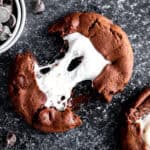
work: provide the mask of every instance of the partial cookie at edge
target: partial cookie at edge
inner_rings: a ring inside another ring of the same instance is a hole
[[[141,120],[145,121],[144,120],[144,119],[149,113],[150,115],[150,88],[145,88],[138,97],[135,102],[125,115],[125,118],[123,126],[121,128],[121,134],[122,150],[148,150],[147,145],[143,138],[143,133],[144,135],[140,121]],[[150,119],[149,121],[149,126],[150,124]]]

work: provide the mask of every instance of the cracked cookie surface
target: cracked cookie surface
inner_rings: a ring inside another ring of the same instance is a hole
[[[92,81],[92,85],[109,103],[111,100],[113,95],[118,92],[123,90],[124,86],[128,83],[132,73],[133,61],[133,55],[131,46],[125,33],[121,28],[115,25],[108,19],[101,15],[94,13],[72,13],[64,18],[53,25],[49,27],[49,34],[58,33],[63,38],[67,36],[75,33],[79,33],[89,40],[97,51],[107,60],[112,63],[107,63],[101,71]],[[11,73],[11,77],[9,87],[9,92],[13,103],[18,113],[23,116],[26,121],[35,128],[45,132],[62,132],[76,127],[82,124],[80,117],[76,115],[73,111],[72,106],[67,105],[67,107],[62,111],[57,110],[55,107],[49,107],[44,104],[48,101],[48,97],[45,92],[40,89],[36,79],[34,67],[36,61],[32,54],[27,52],[23,54],[18,54],[15,60]],[[75,104],[75,102],[83,101],[84,97],[82,96],[72,100],[72,104]],[[101,61],[96,61],[97,64],[101,63]],[[81,59],[83,57],[76,57]]]
[[[102,96],[109,102],[111,101],[112,97],[114,94],[123,90],[125,86],[128,82],[132,74],[133,62],[133,54],[131,46],[127,36],[125,32],[118,26],[113,24],[110,20],[103,16],[99,14],[93,13],[82,13],[78,12],[80,13],[73,13],[67,16],[60,20],[55,24],[49,27],[49,33],[59,33],[62,37],[71,33],[78,32],[89,38],[92,43],[97,50],[108,60],[113,63],[106,66],[101,74],[93,81],[93,85]]]

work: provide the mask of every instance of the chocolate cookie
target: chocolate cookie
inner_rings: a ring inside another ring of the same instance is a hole
[[[150,88],[145,88],[139,96],[134,104],[125,115],[126,116],[125,119],[124,127],[122,129],[122,149],[125,150],[149,150],[150,148]]]
[[[127,36],[125,32],[118,26],[113,24],[110,20],[103,16],[99,14],[93,13],[83,13],[77,12],[79,13],[73,13],[65,17],[49,28],[49,33],[58,33],[63,37],[64,37],[69,34],[70,35],[73,33],[79,33],[83,36],[88,38],[99,53],[101,53],[106,60],[110,61],[109,65],[106,65],[101,74],[98,75],[93,81],[93,87],[96,88],[99,93],[103,95],[105,99],[109,102],[111,101],[113,95],[118,92],[123,90],[125,85],[127,84],[130,78],[132,73],[133,63],[133,54],[131,46]]]
[[[108,19],[96,13],[72,13],[48,28],[50,34],[57,33],[63,38],[64,45],[60,52],[64,56],[54,61],[54,63],[44,66],[40,66],[30,52],[18,55],[15,60],[15,64],[13,66],[9,87],[9,92],[13,103],[16,109],[25,119],[30,124],[41,131],[48,132],[62,132],[81,125],[81,121],[79,117],[74,114],[72,104],[83,100],[86,97],[78,97],[75,99],[72,97],[73,93],[73,88],[80,82],[86,80],[92,80],[92,87],[102,94],[107,101],[111,101],[113,95],[118,92],[121,91],[128,82],[132,74],[133,60],[133,53],[130,44],[126,35],[121,29],[121,28],[115,25]]]

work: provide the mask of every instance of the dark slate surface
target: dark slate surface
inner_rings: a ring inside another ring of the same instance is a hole
[[[100,0],[83,0],[79,1],[69,0],[45,0],[46,6],[46,11],[41,15],[35,15],[33,12],[33,2],[30,0],[26,0],[28,14],[25,28],[21,38],[9,51],[0,55],[0,149],[7,149],[4,143],[5,136],[8,131],[14,131],[17,136],[17,141],[14,147],[9,149],[23,149],[32,150],[36,149],[47,150],[49,149],[58,150],[116,150],[120,149],[119,131],[122,108],[132,102],[137,94],[144,86],[148,86],[150,83],[150,33],[149,35],[150,29],[150,1],[148,0]],[[15,113],[8,97],[7,86],[9,66],[16,53],[21,52],[24,50],[29,49],[33,51],[39,59],[41,64],[45,64],[56,55],[56,49],[51,38],[48,36],[47,31],[48,25],[60,17],[72,11],[96,11],[97,13],[101,13],[111,19],[122,27],[127,33],[132,44],[134,51],[135,60],[134,63],[134,69],[132,78],[130,82],[123,92],[114,96],[112,103],[108,104],[105,103],[96,98],[92,101],[82,107],[77,113],[80,114],[83,121],[83,125],[66,133],[50,134],[43,134],[33,129],[24,122],[22,118]]]

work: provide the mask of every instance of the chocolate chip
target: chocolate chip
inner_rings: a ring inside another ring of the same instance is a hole
[[[16,17],[12,14],[11,13],[10,19],[8,21],[8,23],[7,23],[10,28],[14,28],[16,24]]]
[[[14,12],[13,7],[13,0],[4,0],[6,1],[0,0],[0,25],[1,23],[0,28],[0,42],[4,42],[4,41],[8,40],[8,39],[12,34],[11,35],[11,30],[15,27],[16,23],[16,16],[13,14],[12,13]]]
[[[0,6],[0,23],[5,23],[9,20],[10,16],[10,14],[7,8],[6,8],[2,6]]]
[[[17,139],[15,134],[12,132],[8,132],[6,138],[7,146],[10,147],[14,146],[16,142]]]
[[[42,13],[45,9],[45,5],[43,1],[41,0],[37,0],[36,2],[35,9],[35,13],[40,14],[38,13]]]
[[[3,29],[0,35],[0,41],[5,41],[11,36],[11,32],[9,27],[5,25],[4,24]]]
[[[13,9],[12,5],[5,4],[4,7],[7,8],[8,11],[11,15],[13,11]]]
[[[7,34],[11,34],[10,28],[8,26],[4,25],[3,28],[3,32]]]

